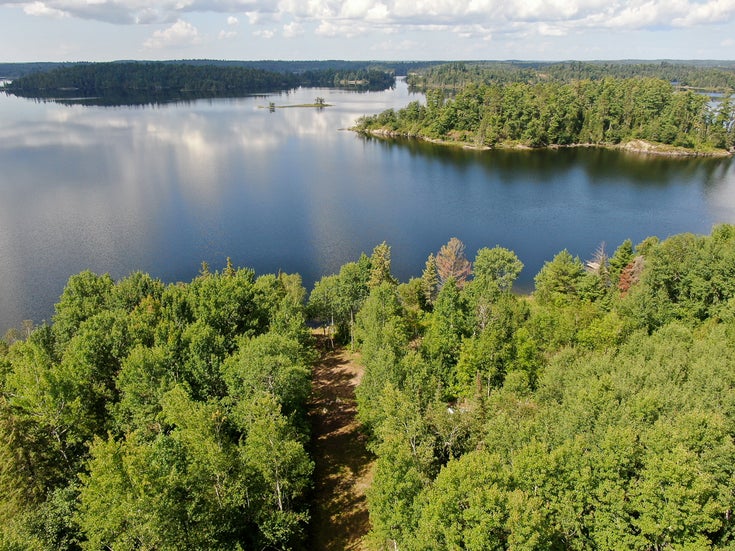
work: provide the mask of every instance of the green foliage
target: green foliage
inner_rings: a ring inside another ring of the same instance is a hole
[[[474,281],[479,283],[482,287],[492,291],[503,292],[509,292],[512,288],[513,283],[520,273],[523,267],[523,265],[515,254],[511,251],[502,247],[497,246],[492,249],[484,248],[479,250],[473,263],[474,277]]]
[[[292,548],[301,541],[308,517],[304,496],[310,485],[313,466],[305,450],[305,403],[309,390],[310,339],[303,323],[304,290],[299,276],[264,276],[255,281],[253,271],[234,268],[229,261],[222,274],[205,270],[190,284],[165,285],[140,272],[115,283],[108,277],[85,272],[72,277],[57,306],[53,326],[41,326],[2,352],[0,387],[0,515],[9,520],[0,526],[0,546],[4,549],[185,549]]]
[[[28,74],[14,80],[5,88],[8,92],[27,97],[54,98],[69,97],[78,101],[80,96],[88,96],[86,103],[107,105],[149,103],[175,98],[229,97],[291,89],[299,86],[349,88],[364,90],[383,90],[394,85],[395,77],[391,71],[365,65],[340,69],[327,67],[302,70],[277,71],[239,64],[227,64],[205,61],[199,63],[149,62],[74,63]]]
[[[112,408],[115,424],[124,434],[136,430],[144,430],[159,431],[160,427],[161,400],[163,396],[175,383],[175,372],[165,349],[161,347],[151,348],[140,346],[133,349],[123,361],[115,382],[120,399]]]
[[[433,440],[420,410],[410,398],[391,384],[386,384],[379,398],[378,409],[383,412],[384,420],[378,427],[377,440],[375,450],[378,456],[374,472],[374,479],[368,494],[368,499],[374,539],[382,542],[404,540],[414,532],[417,520],[414,508],[414,501],[433,476]]]
[[[367,287],[372,288],[384,283],[396,283],[391,273],[391,256],[390,247],[385,241],[375,247],[370,258],[370,276]]]
[[[344,315],[340,301],[339,290],[339,279],[337,275],[323,276],[315,285],[309,297],[308,310],[311,317],[316,320],[324,324],[334,325],[336,319],[337,321]]]
[[[373,288],[358,314],[357,321],[356,335],[361,347],[365,363],[369,365],[373,356],[383,349],[388,349],[398,358],[404,354],[407,341],[407,337],[403,320],[403,309],[395,287],[387,283],[383,283],[377,287]]]
[[[114,284],[109,275],[100,276],[89,271],[85,271],[70,278],[55,308],[56,312],[53,318],[54,331],[60,344],[65,344],[78,329],[83,321],[100,312],[107,306],[111,290]]]
[[[471,308],[477,320],[478,330],[484,330],[493,320],[493,305],[502,298],[507,297],[510,293],[514,282],[524,266],[513,252],[501,247],[496,247],[492,249],[484,248],[479,250],[476,256],[474,264],[474,277],[467,288],[467,292]]]
[[[109,303],[112,308],[119,308],[129,312],[136,308],[144,299],[149,298],[155,300],[160,300],[165,287],[161,280],[153,279],[149,274],[142,272],[134,272],[119,282],[111,289]]]
[[[676,89],[671,83],[671,79],[631,74],[588,76],[583,74],[572,77],[551,78],[546,74],[527,73],[522,70],[516,74],[483,77],[481,72],[468,72],[449,86],[458,93],[446,102],[440,87],[427,91],[426,109],[412,104],[403,109],[361,118],[356,127],[358,131],[368,132],[378,129],[388,129],[394,134],[442,139],[486,146],[523,144],[532,147],[584,144],[613,145],[637,139],[686,148],[709,151],[715,148],[725,148],[732,144],[734,112],[727,99],[718,107],[709,107],[706,95]],[[728,75],[729,89],[735,88],[735,76],[731,71]]]
[[[735,463],[735,227],[721,224],[708,236],[682,235],[622,244],[608,262],[602,248],[587,266],[564,250],[542,267],[532,297],[513,296],[511,286],[522,265],[511,251],[498,247],[477,252],[474,279],[462,286],[449,275],[435,296],[440,269],[428,261],[425,276],[397,286],[390,273],[390,250],[386,244],[317,283],[308,300],[311,314],[353,336],[366,368],[357,392],[358,412],[377,458],[368,499],[372,529],[370,539],[377,547],[409,549],[724,549],[732,547]],[[256,276],[229,263],[222,274],[205,269],[191,284],[164,285],[139,272],[119,282],[87,272],[71,277],[57,307],[54,322],[17,335],[0,350],[0,517],[0,549],[291,549],[300,545],[308,520],[307,497],[314,465],[306,452],[305,404],[309,391],[310,339],[303,325],[305,292],[297,275]],[[665,87],[650,85],[636,110],[644,112],[666,102]],[[445,101],[437,93],[426,110],[442,109]],[[443,258],[463,258],[458,248]]]
[[[613,255],[610,259],[610,276],[612,281],[617,284],[624,269],[633,260],[634,254],[633,246],[631,240],[627,239],[616,249]]]
[[[432,252],[427,259],[424,270],[421,277],[422,289],[427,306],[431,307],[436,299],[439,287],[439,279],[436,262],[436,258]]]
[[[432,89],[444,89],[457,90],[470,83],[537,83],[549,81],[567,83],[582,80],[599,80],[612,77],[619,78],[648,77],[676,83],[680,86],[709,89],[735,89],[735,71],[732,63],[679,61],[675,62],[647,63],[605,61],[595,62],[570,61],[564,62],[541,62],[519,61],[508,62],[492,61],[462,62],[435,64],[415,70],[409,75],[408,82],[414,88],[423,90]]]
[[[451,462],[439,473],[431,487],[426,489],[418,499],[421,511],[415,538],[408,546],[412,549],[440,549],[495,550],[501,551],[506,548],[508,513],[508,497],[506,489],[510,482],[501,458],[480,450],[463,455],[460,459]]]
[[[734,536],[732,482],[735,476],[735,399],[733,395],[735,350],[734,227],[716,226],[710,236],[679,235],[660,241],[651,237],[634,250],[630,241],[623,242],[608,263],[603,251],[586,265],[564,250],[537,274],[534,296],[518,298],[508,292],[519,263],[509,251],[484,249],[477,254],[474,280],[461,289],[449,278],[415,341],[397,348],[391,340],[367,339],[366,375],[358,391],[359,417],[369,424],[377,457],[374,481],[369,496],[373,543],[383,549],[710,549],[729,549]],[[399,325],[408,315],[391,301],[386,287],[381,301],[366,303],[375,333]],[[627,290],[619,293],[613,280],[628,275]],[[660,100],[654,87],[646,101]]]
[[[535,298],[541,304],[547,304],[562,305],[574,300],[578,295],[585,274],[583,265],[578,257],[573,257],[567,250],[563,250],[555,256],[553,260],[545,263],[541,270],[535,277]]]
[[[241,406],[234,412],[247,429],[247,439],[239,448],[240,457],[252,472],[254,487],[260,491],[253,496],[257,499],[255,515],[263,543],[276,547],[284,547],[300,536],[309,514],[296,507],[310,484],[310,478],[314,467],[296,433],[281,413],[274,396],[268,392],[254,398],[246,413]],[[248,494],[240,492],[237,499],[245,500]]]
[[[457,394],[469,398],[481,394],[489,394],[492,390],[503,386],[508,374],[515,372],[523,373],[526,387],[534,385],[541,362],[537,345],[534,341],[528,329],[523,327],[529,312],[523,307],[523,303],[511,296],[496,304],[493,309],[496,319],[478,335],[471,336],[463,341],[459,358],[454,372]]]
[[[674,319],[687,320],[693,323],[700,322],[717,315],[735,293],[733,277],[735,273],[735,237],[731,226],[724,225],[715,227],[711,236],[697,236],[686,234],[674,236],[660,243],[656,242],[638,247],[645,259],[645,267],[640,277],[640,282],[626,298],[625,310],[637,323],[650,331]]]
[[[433,313],[430,319],[428,328],[422,344],[423,349],[427,357],[436,362],[439,372],[439,378],[448,386],[451,381],[451,371],[458,360],[463,338],[470,334],[470,327],[467,304],[454,279],[450,278],[446,281],[438,295]]]
[[[372,271],[372,261],[363,253],[357,262],[348,263],[342,266],[338,275],[323,276],[315,285],[310,295],[307,310],[310,317],[321,323],[338,329],[338,336],[344,341],[348,336],[354,345],[354,334],[355,316],[368,295],[370,290],[369,283]],[[388,249],[388,274],[390,270],[389,249]]]
[[[297,341],[272,332],[254,337],[242,343],[238,352],[226,361],[223,370],[229,396],[238,400],[249,400],[260,393],[267,392],[276,397],[282,410],[287,416],[296,413],[304,415],[303,408],[310,390],[310,372],[306,364],[310,358]]]
[[[395,287],[386,283],[372,289],[369,296],[357,316],[356,329],[356,337],[361,346],[362,354],[365,370],[362,383],[356,392],[357,400],[360,405],[360,418],[370,430],[376,423],[375,419],[383,416],[379,402],[386,384],[400,385],[405,375],[400,366],[400,360],[406,353],[408,337],[403,317],[403,310]]]
[[[306,311],[305,307],[306,291],[303,287],[301,276],[297,274],[290,274],[280,273],[276,275],[269,274],[258,277],[254,284],[256,308],[267,321],[270,331],[295,339],[306,346],[310,340],[310,334],[305,325]]]

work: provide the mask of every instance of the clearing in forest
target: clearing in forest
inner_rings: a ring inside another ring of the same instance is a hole
[[[344,348],[330,348],[328,339],[319,340],[321,356],[314,367],[311,399],[309,405],[309,415],[312,427],[312,439],[311,450],[315,465],[315,483],[309,549],[332,550],[365,550],[363,539],[369,529],[369,522],[365,492],[370,483],[373,457],[365,448],[366,438],[360,431],[360,426],[356,418],[355,388],[359,384],[364,369],[356,360],[356,356]]]

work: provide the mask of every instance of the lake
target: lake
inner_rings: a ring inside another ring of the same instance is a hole
[[[525,265],[518,288],[528,290],[542,264],[564,248],[586,260],[603,241],[610,253],[627,237],[637,242],[650,235],[666,236],[681,232],[708,233],[715,222],[735,222],[735,166],[730,159],[676,159],[643,157],[623,152],[592,149],[476,152],[404,140],[386,142],[345,131],[360,115],[400,107],[422,96],[411,96],[401,81],[392,91],[363,93],[323,89],[303,89],[271,96],[132,107],[92,107],[0,97],[0,332],[27,319],[50,320],[56,302],[69,276],[86,269],[120,278],[139,269],[167,282],[192,280],[204,260],[220,271],[229,255],[235,265],[253,267],[258,274],[281,271],[301,273],[306,287],[385,240],[392,246],[393,271],[402,281],[421,274],[426,257],[455,235],[464,242],[471,260],[479,248],[498,244],[514,250]],[[281,105],[312,103],[318,95],[333,107],[267,110],[269,102]]]

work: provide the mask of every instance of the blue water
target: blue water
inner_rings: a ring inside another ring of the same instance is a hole
[[[708,233],[715,222],[735,222],[735,169],[731,159],[663,159],[595,149],[475,152],[410,141],[384,142],[345,131],[361,114],[374,113],[418,99],[400,82],[396,89],[375,94],[304,88],[289,94],[142,107],[90,107],[36,102],[0,94],[0,330],[19,325],[22,319],[48,320],[69,275],[88,269],[120,278],[135,270],[144,270],[167,282],[191,280],[203,261],[220,270],[229,255],[236,265],[252,267],[259,273],[282,271],[301,273],[306,287],[385,240],[392,246],[394,273],[403,280],[420,275],[427,256],[455,235],[466,244],[469,258],[482,246],[502,245],[515,251],[525,265],[519,288],[528,290],[540,267],[563,247],[585,259],[604,241],[610,252],[627,237],[637,242],[650,235],[665,236],[681,232]],[[278,109],[271,113],[262,106],[310,103],[319,95],[334,107]]]

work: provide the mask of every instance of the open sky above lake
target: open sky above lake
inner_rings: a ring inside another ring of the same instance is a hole
[[[251,60],[264,59],[372,59],[394,60],[459,59],[532,59],[537,60],[598,59],[735,59],[735,0],[259,0],[0,0],[0,61],[104,61],[120,59],[167,59],[200,58]]]

